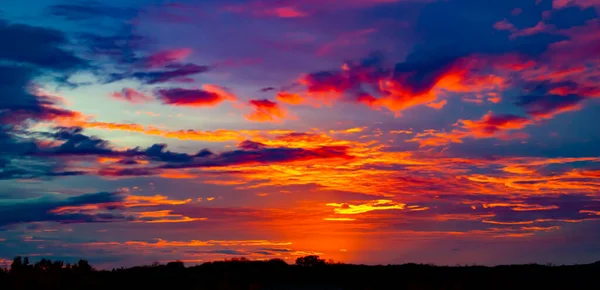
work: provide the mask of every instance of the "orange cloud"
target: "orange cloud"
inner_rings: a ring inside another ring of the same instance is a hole
[[[427,104],[427,106],[437,110],[441,110],[447,103],[447,101],[445,100],[443,100],[436,103],[437,102],[435,102]]]
[[[161,211],[140,212],[136,212],[137,218],[138,218],[137,222],[152,223],[180,223],[198,221],[203,221],[208,219],[206,218],[190,218],[190,217],[178,214],[172,214],[172,210],[159,210]]]
[[[285,92],[279,92],[276,97],[277,100],[283,103],[285,103],[291,105],[299,105],[303,103],[304,103],[304,98],[301,96],[297,94]]]
[[[161,195],[147,196],[143,196],[129,195],[125,197],[124,206],[127,207],[149,207],[161,205],[181,205],[189,203],[193,200],[192,199],[180,200],[174,200],[170,199],[166,196]]]
[[[410,130],[392,130],[388,132],[391,134],[405,134],[410,135],[414,133]]]
[[[472,68],[479,65],[476,60],[465,58],[454,63],[451,67],[440,73],[440,75],[430,87],[419,88],[411,86],[407,76],[402,75],[392,79],[380,82],[380,90],[387,93],[387,95],[369,101],[369,104],[374,107],[384,107],[394,112],[398,115],[401,111],[419,105],[432,104],[434,107],[446,105],[442,100],[438,104],[434,103],[437,99],[438,95],[449,93],[477,93],[492,92],[504,89],[506,86],[504,78],[496,75],[477,75],[472,72]]]
[[[182,172],[164,172],[159,175],[159,176],[163,178],[176,179],[191,179],[196,178],[199,176],[190,173]]]
[[[462,139],[469,138],[491,138],[495,137],[508,139],[521,136],[515,136],[507,135],[506,132],[516,130],[520,130],[533,123],[533,121],[525,117],[508,114],[494,114],[490,111],[479,120],[460,120],[454,125],[460,129],[454,129],[449,132],[439,132],[435,130],[428,130],[418,134],[413,138],[405,142],[417,142],[422,147],[433,146],[431,147],[444,146],[453,143],[463,143]]]
[[[527,118],[509,114],[501,115],[495,115],[490,110],[482,119],[474,121],[468,120],[460,120],[459,123],[466,129],[471,132],[472,135],[477,138],[485,138],[492,136],[498,132],[522,129],[533,122]]]
[[[253,107],[254,111],[246,115],[245,116],[247,120],[258,122],[280,122],[287,117],[287,111],[281,107],[275,102],[270,101],[266,99],[261,100],[251,100],[249,104]]]
[[[163,130],[150,126],[146,127],[138,124],[130,124],[88,121],[72,121],[71,125],[79,126],[84,128],[88,128],[112,130],[117,130],[140,133],[148,135],[159,136],[165,138],[170,138],[184,140],[191,140],[211,142],[241,141],[250,137],[257,136],[264,134],[268,135],[283,134],[293,132],[286,130],[271,130],[267,131],[257,130],[229,130],[221,129],[213,131],[187,130],[177,130],[175,131]]]
[[[353,127],[355,128],[351,128],[343,130],[330,130],[329,133],[332,134],[350,134],[359,133],[363,132],[366,128],[367,127]]]
[[[328,221],[354,221],[357,219],[351,218],[323,218],[323,220]]]
[[[372,211],[383,210],[401,210],[405,208],[406,204],[401,203],[397,203],[391,200],[376,200],[365,204],[353,205],[345,203],[328,203],[327,206],[335,207],[334,211],[338,214],[359,214],[368,212]]]

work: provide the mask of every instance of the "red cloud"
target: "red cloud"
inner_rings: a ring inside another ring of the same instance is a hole
[[[491,138],[495,137],[506,140],[513,139],[523,139],[529,135],[520,132],[510,135],[510,131],[523,129],[534,122],[531,119],[524,117],[508,114],[494,114],[490,111],[479,120],[459,120],[455,125],[459,129],[454,129],[449,132],[443,132],[432,130],[428,130],[418,134],[413,138],[406,142],[416,142],[420,144],[420,147],[433,146],[445,146],[451,143],[462,143],[462,140],[468,138]]]
[[[583,8],[596,6],[600,6],[600,0],[553,0],[553,1],[552,5],[554,9],[560,9],[571,6],[579,6]]]
[[[343,72],[337,72],[334,71],[330,72],[322,72],[314,73],[306,75],[299,80],[300,83],[306,86],[307,91],[311,93],[341,93],[351,88],[354,84],[350,79],[343,74]]]
[[[113,98],[125,101],[136,104],[144,103],[152,100],[152,98],[132,88],[125,88],[120,92],[114,92],[112,95]]]
[[[177,106],[202,107],[215,106],[226,100],[235,100],[236,98],[234,94],[230,92],[225,88],[214,85],[204,85],[202,89],[185,89],[181,88],[165,89],[161,89],[157,91],[158,94],[163,103],[166,104]]]
[[[486,138],[495,134],[498,132],[505,131],[522,129],[527,125],[531,124],[531,120],[525,117],[507,114],[494,115],[490,110],[482,119],[473,121],[471,120],[461,120],[460,122],[465,129],[469,130],[474,137],[479,138]]]
[[[363,93],[364,94],[360,94],[357,98],[357,102],[364,104],[370,107],[372,107],[378,99],[369,94]]]
[[[145,65],[150,68],[164,67],[166,65],[170,63],[177,62],[181,61],[188,57],[193,51],[189,48],[183,48],[179,49],[175,49],[162,51],[154,54],[148,57],[145,62]]]
[[[259,122],[278,122],[287,117],[287,111],[283,108],[282,108],[275,102],[270,101],[266,99],[261,100],[251,100],[250,104],[255,110],[249,114],[245,116],[247,120]]]
[[[278,8],[268,9],[264,11],[263,12],[264,15],[275,16],[282,18],[294,18],[303,17],[307,16],[307,14],[294,7],[276,7]]]
[[[443,100],[436,103],[440,94],[455,93],[472,93],[485,94],[494,93],[506,87],[506,80],[501,76],[487,73],[483,74],[476,73],[488,61],[472,57],[450,60],[441,60],[423,64],[419,63],[403,63],[397,64],[391,77],[390,71],[384,68],[381,56],[373,55],[357,63],[346,63],[341,70],[315,72],[304,76],[297,81],[304,86],[309,97],[321,97],[328,103],[337,99],[353,101],[367,105],[374,109],[385,108],[397,113],[405,109],[416,106],[430,104],[437,109],[444,106]],[[374,96],[365,92],[372,91]]]

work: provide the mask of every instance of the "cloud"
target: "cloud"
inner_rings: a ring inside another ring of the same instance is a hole
[[[0,88],[8,97],[0,99],[0,123],[14,125],[27,125],[30,123],[40,121],[65,121],[81,119],[84,118],[80,113],[60,108],[56,106],[57,101],[50,97],[37,94],[30,83],[37,77],[39,72],[37,70],[20,66],[6,66],[0,64]]]
[[[472,121],[470,120],[462,120],[458,122],[476,138],[484,138],[495,135],[496,133],[505,131],[522,129],[532,123],[528,118],[510,114],[494,114],[490,111],[479,120]]]
[[[189,240],[185,241],[169,240],[159,238],[147,241],[134,241],[134,240],[122,242],[91,242],[86,244],[86,246],[98,247],[113,246],[136,248],[142,249],[153,248],[200,248],[216,246],[222,246],[226,247],[235,246],[245,247],[266,246],[288,246],[292,244],[291,242],[283,241],[255,240]]]
[[[509,22],[506,18],[515,8],[539,15],[550,7],[549,2],[538,5],[511,0],[503,4],[474,3],[466,0],[437,1],[423,7],[414,30],[418,32],[418,41],[405,60],[396,64],[390,77],[381,61],[374,61],[358,64],[345,63],[341,70],[329,70],[305,74],[299,81],[306,89],[308,96],[323,98],[328,103],[339,99],[355,101],[376,109],[385,108],[397,113],[412,107],[437,102],[439,95],[455,93],[481,95],[495,93],[506,88],[513,80],[507,71],[498,70],[495,63],[502,57],[517,56],[525,62],[539,61],[542,56],[562,46],[567,46],[571,32],[559,32],[541,18],[532,23],[520,21]],[[587,11],[579,14],[575,13],[567,18],[577,19],[591,12]],[[476,19],[471,15],[479,15],[487,12],[485,19]],[[456,11],[449,14],[443,11]],[[453,31],[452,36],[446,31]],[[494,96],[493,101],[499,100]]]
[[[70,43],[63,33],[56,30],[19,24],[11,24],[0,20],[0,39],[11,39],[11,45],[0,46],[0,86],[4,94],[11,96],[0,99],[0,114],[4,122],[17,123],[29,120],[58,118],[68,116],[69,112],[55,107],[52,99],[38,96],[34,93],[32,83],[46,70],[50,70],[61,75],[68,75],[79,69],[87,67],[85,62],[70,51],[62,48]],[[7,115],[8,110],[13,111]]]
[[[178,153],[167,150],[165,144],[155,144],[144,149],[137,147],[132,149],[120,150],[114,149],[108,141],[96,137],[84,135],[82,128],[59,128],[54,132],[37,133],[41,136],[57,142],[47,142],[42,146],[31,145],[28,150],[21,152],[12,152],[17,158],[31,157],[42,158],[82,156],[97,157],[99,164],[110,163],[110,167],[102,167],[96,170],[89,169],[79,174],[89,174],[96,173],[103,176],[140,176],[169,174],[170,169],[203,168],[255,164],[283,163],[301,161],[336,159],[349,160],[355,157],[348,155],[348,146],[319,146],[305,149],[301,148],[271,147],[257,142],[249,141],[241,142],[239,150],[227,151],[216,154],[206,149],[199,150],[197,154]],[[66,171],[62,175],[70,175]],[[17,173],[11,176],[19,176]]]
[[[373,28],[365,29],[343,33],[339,35],[336,39],[326,44],[317,50],[317,55],[322,56],[330,54],[340,48],[361,44],[365,44],[368,36],[375,33],[377,30]]]
[[[346,77],[342,72],[334,71],[321,71],[319,72],[311,73],[304,76],[300,81],[306,88],[309,93],[341,93],[349,89],[355,85],[351,82],[350,78]]]
[[[170,64],[180,62],[184,60],[192,53],[192,49],[188,48],[182,48],[178,49],[174,49],[161,51],[156,53],[149,56],[144,60],[145,64],[149,68],[153,68],[164,67]]]
[[[54,16],[61,17],[71,21],[86,21],[94,18],[109,17],[107,18],[126,19],[133,18],[137,12],[135,9],[110,6],[94,1],[75,1],[71,4],[62,4],[52,5],[48,7],[48,13]]]
[[[62,214],[52,212],[58,208],[68,206],[79,206],[92,205],[104,203],[117,202],[122,201],[122,196],[117,193],[103,192],[98,193],[86,194],[78,196],[61,197],[49,195],[38,198],[13,200],[0,200],[0,226],[5,226],[10,224],[23,223],[53,221],[65,223],[100,222],[104,222],[122,219],[122,216],[116,215],[99,215],[77,214]]]
[[[547,94],[549,95],[535,95],[521,96],[516,104],[524,108],[529,115],[538,118],[551,118],[555,115],[565,112],[574,111],[581,109],[581,103],[585,98],[575,95],[566,95],[566,96]]]
[[[552,7],[555,9],[562,9],[566,7],[575,6],[579,6],[583,8],[591,7],[596,6],[600,6],[600,1],[596,0],[553,0],[552,3]]]
[[[404,210],[407,204],[399,203],[395,202],[391,200],[376,200],[364,204],[354,205],[349,204],[345,203],[328,203],[327,206],[335,207],[335,213],[340,214],[347,214],[351,215],[364,213],[372,211],[387,210]],[[333,219],[327,219],[330,220],[335,220]]]
[[[492,94],[505,88],[507,80],[498,75],[487,73],[477,73],[484,68],[486,61],[492,63],[493,59],[484,59],[475,56],[439,58],[433,58],[413,63],[397,63],[392,72],[385,68],[383,58],[380,54],[373,54],[367,58],[357,63],[347,62],[341,70],[331,71],[323,71],[305,75],[298,81],[306,88],[308,98],[319,100],[329,104],[336,100],[360,103],[375,109],[385,108],[397,114],[406,109],[421,105],[441,106],[445,99],[437,102],[438,96],[451,93],[472,94]]]
[[[137,212],[131,213],[136,216],[136,222],[152,223],[156,224],[161,223],[186,223],[190,222],[203,221],[207,220],[207,218],[199,217],[195,218],[173,213],[172,214],[173,210],[161,210],[157,211],[141,212]]]
[[[433,0],[413,0],[409,1],[397,0],[329,0],[325,2],[310,0],[302,1],[283,1],[274,3],[265,1],[248,1],[242,4],[227,4],[222,9],[231,13],[244,13],[259,17],[275,17],[287,19],[292,18],[290,19],[309,17],[315,14],[315,13],[337,11],[349,9],[357,9],[374,7],[382,5],[406,2],[410,3],[429,2]]]
[[[94,137],[92,137],[82,134],[82,128],[71,128],[63,127],[65,128],[60,128],[54,133],[47,135],[53,139],[65,142],[57,146],[45,148],[43,147],[37,152],[34,154],[60,155],[111,155],[115,153],[108,142],[105,140]]]
[[[199,89],[185,89],[181,88],[163,89],[156,90],[161,101],[165,104],[177,106],[200,107],[210,107],[215,106],[227,100],[235,100],[235,96],[223,88],[212,85],[205,85],[203,90]]]
[[[282,6],[275,6],[257,1],[258,2],[252,2],[245,4],[229,4],[224,7],[224,10],[234,13],[244,13],[249,12],[253,15],[258,16],[262,16],[284,18],[300,18],[309,16],[298,7],[292,5],[286,6],[284,2]]]
[[[128,102],[135,104],[139,104],[148,102],[152,100],[153,99],[149,96],[145,95],[145,94],[136,90],[132,88],[125,88],[120,92],[114,92],[111,96],[116,99]]]
[[[251,140],[246,140],[238,144],[238,148],[248,150],[258,150],[267,147],[266,145],[259,142],[249,141]]]
[[[333,97],[338,97],[338,94],[353,90],[362,91],[363,86],[378,85],[379,81],[389,75],[387,70],[383,68],[384,61],[382,53],[373,53],[360,61],[355,63],[351,62],[345,63],[341,70],[323,71],[307,74],[298,81],[305,86],[309,94],[321,94],[334,93]]]
[[[189,129],[185,130],[164,130],[151,126],[144,126],[139,124],[123,123],[115,123],[84,120],[80,120],[69,124],[85,128],[89,128],[109,130],[118,130],[128,132],[132,132],[144,134],[151,136],[159,136],[163,138],[185,140],[191,140],[211,142],[242,141],[247,138],[254,138],[260,135],[277,135],[292,132],[289,130],[234,130],[220,129],[212,131],[206,131]]]
[[[520,135],[509,135],[509,131],[520,130],[534,123],[532,119],[525,117],[509,114],[495,114],[491,110],[479,120],[459,120],[454,126],[459,127],[448,132],[439,132],[435,130],[427,130],[422,133],[415,134],[413,138],[405,142],[418,142],[422,147],[433,146],[431,147],[444,146],[453,143],[463,143],[463,139],[470,138],[494,138],[511,139],[525,137]]]
[[[57,84],[63,84],[68,77],[77,71],[89,67],[86,62],[67,49],[70,43],[64,34],[57,30],[20,24],[12,24],[0,19],[0,39],[10,40],[11,44],[0,47],[0,90],[5,97],[0,98],[0,127],[3,131],[0,135],[0,179],[68,176],[81,174],[79,170],[62,170],[62,162],[48,162],[34,158],[26,157],[29,153],[37,151],[37,145],[29,138],[29,134],[26,130],[40,121],[62,123],[82,120],[86,118],[80,113],[60,108],[60,100],[52,96],[45,95],[36,87],[35,83],[41,76],[55,80]]]
[[[113,81],[129,78],[137,79],[147,84],[158,84],[172,81],[179,82],[189,82],[193,81],[190,76],[206,72],[210,70],[210,66],[202,66],[191,63],[185,64],[172,64],[167,66],[165,70],[151,71],[146,71],[136,72],[132,74],[114,74],[111,79]]]
[[[260,146],[255,149],[245,149],[241,150],[227,151],[217,154],[206,159],[201,159],[191,163],[173,164],[167,164],[161,168],[188,168],[203,167],[228,166],[250,164],[260,164],[279,163],[325,159],[332,159],[336,158],[345,159],[352,159],[353,157],[347,154],[347,147],[341,146],[325,146],[313,149],[291,148],[279,147],[273,148]]]
[[[447,101],[446,100],[442,100],[438,102],[435,102],[427,104],[427,106],[437,110],[441,110],[447,103]]]
[[[265,99],[260,100],[250,100],[249,103],[253,108],[255,110],[245,116],[247,120],[258,122],[280,122],[282,120],[287,118],[287,111],[275,102]]]
[[[41,68],[62,71],[72,70],[78,68],[83,68],[87,64],[82,60],[71,52],[62,48],[70,43],[62,32],[57,30],[20,24],[11,24],[0,19],[0,39],[10,41],[10,45],[4,45],[0,47],[0,60],[12,63],[23,63],[32,65]]]
[[[484,222],[506,225],[533,224],[549,226],[557,225],[566,222],[577,222],[589,219],[599,219],[595,216],[586,214],[586,210],[594,211],[600,209],[600,203],[589,196],[579,195],[560,195],[556,196],[547,196],[529,197],[509,203],[489,204],[482,205],[494,214],[493,218]]]
[[[282,18],[294,18],[305,17],[308,15],[307,14],[293,7],[276,7],[276,8],[264,10],[262,14],[267,15],[274,16]]]
[[[285,92],[280,92],[276,94],[276,99],[281,102],[286,104],[293,105],[299,105],[303,103],[304,101],[303,97],[298,94],[291,93]]]
[[[124,27],[113,35],[102,35],[86,33],[77,36],[77,43],[91,56],[97,58],[108,58],[109,62],[119,65],[125,65],[129,66],[134,64],[136,65],[140,64],[141,60],[138,56],[140,50],[151,41],[148,38],[132,32],[131,27]],[[124,78],[126,74],[117,74],[109,77],[109,81],[115,81]]]

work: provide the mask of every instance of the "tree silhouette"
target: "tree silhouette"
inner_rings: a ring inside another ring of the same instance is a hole
[[[110,271],[94,269],[87,261],[83,259],[72,265],[43,258],[31,265],[28,258],[15,257],[9,271],[0,270],[0,289],[15,290],[43,289],[48,290],[67,290],[72,289],[103,290],[115,288],[124,289],[285,289],[314,289],[327,290],[342,289],[353,290],[376,289],[417,289],[421,290],[450,289],[478,290],[531,289],[557,290],[568,289],[594,289],[593,285],[597,285],[597,275],[600,271],[600,262],[586,265],[560,266],[538,265],[534,264],[490,267],[474,266],[439,267],[430,265],[412,264],[377,266],[356,265],[327,262],[315,255],[296,258],[296,265],[289,265],[280,259],[261,261],[242,259],[208,262],[197,266],[187,267],[180,261],[170,262],[165,265],[145,266],[114,269]]]
[[[326,264],[325,260],[321,259],[320,259],[318,255],[310,255],[306,256],[297,258],[295,263],[299,266],[310,267],[322,265]]]
[[[14,258],[12,263],[11,266],[10,270],[11,272],[15,272],[20,270],[23,268],[23,264],[22,257],[20,256],[18,256]]]
[[[174,270],[184,269],[185,267],[184,263],[180,261],[173,261],[175,262],[171,262],[167,263],[166,267],[169,269]]]
[[[87,260],[81,259],[78,262],[72,266],[73,269],[78,271],[81,272],[89,272],[93,271],[93,269]]]

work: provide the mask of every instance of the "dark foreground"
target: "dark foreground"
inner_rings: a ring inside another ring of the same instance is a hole
[[[144,266],[106,271],[96,271],[84,260],[72,265],[57,261],[43,260],[31,265],[26,259],[15,259],[10,269],[2,270],[0,274],[0,289],[181,289],[479,289],[600,289],[600,262],[586,265],[566,266],[521,265],[488,267],[476,266],[454,267],[444,267],[412,264],[380,266],[372,266],[341,264],[327,264],[322,260],[300,258],[295,265],[289,265],[281,260],[260,261],[250,261],[243,259],[220,262],[212,262],[187,268],[180,262],[174,262],[163,265]]]

